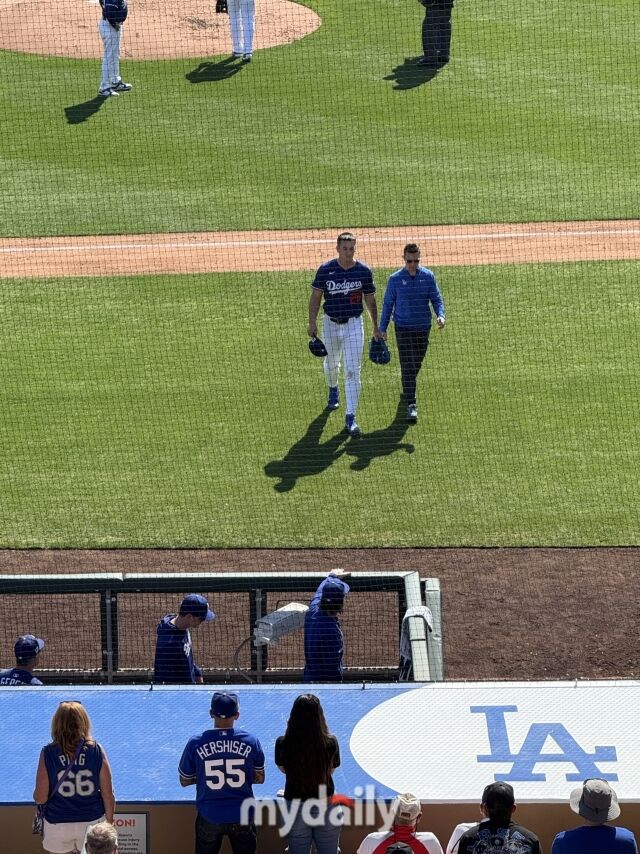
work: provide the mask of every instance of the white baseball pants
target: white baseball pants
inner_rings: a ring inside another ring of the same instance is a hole
[[[122,32],[122,24],[119,30],[114,29],[105,19],[100,19],[98,25],[99,32],[104,46],[104,53],[102,65],[102,73],[100,89],[106,89],[117,84],[120,80],[119,69],[120,44]]]
[[[345,412],[355,416],[361,391],[361,364],[364,339],[364,325],[362,315],[351,319],[345,324],[338,324],[334,322],[325,314],[323,320],[323,330],[322,339],[327,350],[327,355],[324,361],[324,371],[326,380],[329,387],[334,387],[338,385],[339,370],[342,362],[344,369],[345,401]]]
[[[237,54],[251,55],[253,51],[253,41],[255,29],[255,0],[228,0],[228,8],[232,45],[232,51]]]

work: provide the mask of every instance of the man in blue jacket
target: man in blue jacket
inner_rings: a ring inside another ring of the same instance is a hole
[[[620,816],[620,809],[616,793],[604,779],[586,779],[583,785],[573,790],[570,796],[570,808],[584,820],[584,825],[558,833],[552,844],[552,854],[637,854],[638,850],[633,832],[626,828],[609,824]]]
[[[304,682],[342,682],[343,668],[344,640],[339,618],[344,605],[344,600],[350,589],[348,584],[343,579],[350,574],[340,569],[334,569],[321,583],[315,593],[305,617],[304,637],[305,659]]]
[[[195,663],[192,650],[191,631],[198,628],[202,623],[214,620],[216,615],[209,609],[208,602],[204,596],[192,593],[184,597],[178,614],[167,614],[160,622],[157,628],[157,636],[154,671],[154,682],[168,684],[190,684],[203,683],[202,671]]]
[[[420,265],[420,247],[414,243],[409,243],[404,248],[403,254],[405,265],[390,276],[385,293],[379,330],[385,341],[388,326],[393,316],[401,373],[402,389],[407,411],[407,422],[416,424],[418,417],[416,394],[416,380],[427,352],[432,321],[431,305],[436,316],[436,322],[439,329],[444,328],[446,320],[444,302],[433,272]]]

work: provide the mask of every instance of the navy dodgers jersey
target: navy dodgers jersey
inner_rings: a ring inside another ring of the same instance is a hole
[[[198,813],[210,823],[240,823],[242,802],[246,799],[253,799],[253,785],[254,771],[264,770],[265,758],[259,739],[245,730],[236,728],[224,729],[208,729],[201,735],[192,737],[186,745],[179,763],[179,773],[182,778],[196,778],[196,801]],[[254,815],[252,811],[250,816],[244,816],[245,822]]]
[[[324,295],[324,310],[327,315],[334,320],[341,321],[360,316],[363,310],[363,304],[362,295],[376,293],[371,268],[357,260],[352,267],[346,270],[341,267],[337,259],[332,259],[319,267],[312,285],[313,289],[322,291]]]
[[[0,670],[0,685],[8,685],[12,686],[23,685],[42,685],[43,683],[30,672],[18,667],[15,667],[10,669]]]
[[[43,748],[44,759],[49,781],[49,797],[45,809],[45,818],[50,823],[88,822],[102,817],[104,813],[104,805],[100,788],[99,780],[103,762],[103,751],[99,744],[94,742],[85,744],[74,766],[60,786],[55,795],[50,797],[57,780],[73,760],[65,756],[58,745],[51,743]]]

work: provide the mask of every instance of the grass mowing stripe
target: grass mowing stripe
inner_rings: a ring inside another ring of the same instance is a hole
[[[0,198],[0,227],[4,235],[74,234],[418,223],[624,218],[637,215],[636,152],[640,146],[633,69],[637,31],[634,0],[621,0],[605,8],[598,0],[580,0],[559,9],[556,0],[539,0],[535,8],[521,0],[497,0],[488,8],[461,1],[454,10],[454,48],[451,66],[426,84],[410,61],[420,52],[421,7],[396,0],[359,0],[357,16],[347,0],[318,0],[311,4],[323,18],[321,29],[295,44],[258,52],[252,65],[226,81],[193,84],[185,77],[201,60],[122,63],[136,87],[130,98],[113,99],[84,122],[68,125],[64,110],[94,97],[99,63],[3,53],[7,70],[0,92],[3,126],[0,154],[5,189]]]

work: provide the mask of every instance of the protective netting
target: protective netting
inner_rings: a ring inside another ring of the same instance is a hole
[[[120,31],[102,19],[99,4],[63,2],[54,17],[43,3],[0,3],[1,98],[0,287],[3,317],[0,369],[0,547],[244,547],[638,544],[638,329],[637,48],[640,20],[635,0],[455,3],[448,47],[448,2],[401,0],[256,1],[255,41],[233,55],[229,17],[204,0],[190,0],[166,14],[134,0]],[[395,321],[382,311],[390,273],[401,267],[399,289],[411,285],[410,242],[419,245],[422,265],[433,270],[445,304],[438,302],[432,278],[417,297],[395,298]],[[372,269],[339,266],[315,279],[318,265],[336,257],[336,237],[346,228],[356,236],[355,257]],[[370,311],[388,333],[391,364],[375,365],[366,356],[375,328]],[[432,327],[415,393],[409,377],[427,340],[401,342],[396,329],[422,332]],[[306,350],[311,330],[330,348],[328,370]],[[325,303],[308,313],[312,281]],[[326,407],[333,384],[340,390],[336,409]],[[97,95],[103,73],[115,95]],[[119,70],[114,70],[113,45],[121,38]],[[436,313],[446,313],[446,328],[436,328]]]

